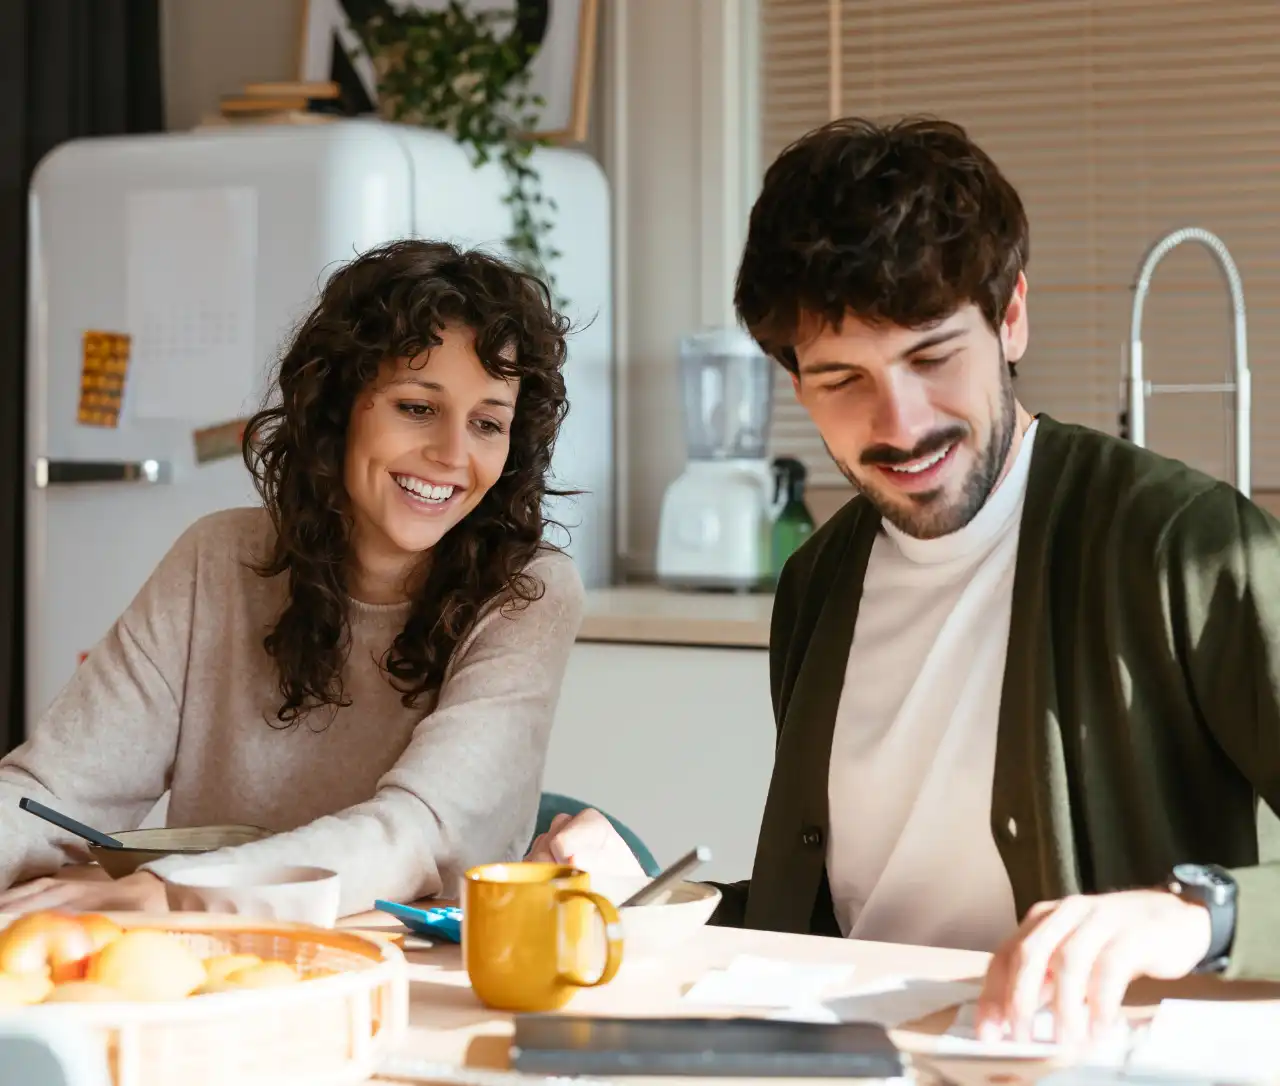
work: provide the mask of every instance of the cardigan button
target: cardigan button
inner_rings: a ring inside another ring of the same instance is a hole
[[[1018,835],[1018,826],[1016,820],[1011,816],[1004,827],[1006,836],[1012,841],[1017,839]]]
[[[812,826],[803,828],[800,839],[803,846],[809,848],[817,848],[821,846],[823,842],[823,832],[820,827]]]

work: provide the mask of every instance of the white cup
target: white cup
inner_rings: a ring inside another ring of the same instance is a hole
[[[178,869],[164,878],[169,910],[181,912],[202,912],[239,915],[250,918],[302,923],[329,928],[335,926],[339,908],[339,877],[335,872],[317,867],[243,864],[221,864]]]

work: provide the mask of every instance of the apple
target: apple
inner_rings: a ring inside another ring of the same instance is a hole
[[[175,1000],[187,997],[206,982],[204,963],[179,938],[166,932],[139,928],[125,931],[91,959],[86,979],[121,992],[127,999],[141,1001]]]
[[[30,1005],[40,1002],[52,989],[52,982],[45,975],[34,973],[18,975],[0,973],[0,1009]]]
[[[86,931],[93,945],[92,953],[96,953],[122,934],[123,929],[111,919],[101,914],[88,913],[76,915],[75,919]]]
[[[84,978],[89,958],[97,948],[88,930],[69,914],[51,911],[43,911],[25,915],[14,921],[0,936],[0,972],[16,976],[31,975],[48,976],[54,984]]]
[[[58,985],[44,998],[43,1003],[74,1002],[122,1002],[125,998],[120,992],[107,986],[84,980],[75,980]]]
[[[262,960],[258,955],[244,953],[218,955],[207,959],[203,962],[206,973],[207,983],[217,984],[236,971],[261,964]]]

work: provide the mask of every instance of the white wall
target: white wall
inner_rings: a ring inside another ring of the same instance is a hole
[[[614,187],[616,205],[615,246],[618,259],[615,306],[620,368],[618,419],[622,519],[618,533],[622,572],[651,573],[663,490],[684,466],[684,443],[676,364],[679,337],[702,325],[732,321],[732,283],[754,186],[755,127],[749,84],[740,68],[752,68],[750,21],[756,14],[755,0],[605,0],[604,55],[606,82],[602,139],[603,162]]]
[[[221,95],[238,93],[246,82],[297,79],[304,0],[162,0],[161,12],[166,122],[169,129],[188,129],[199,122],[203,114],[216,113]]]
[[[613,185],[617,211],[616,316],[620,373],[618,406],[619,572],[651,572],[663,488],[683,467],[684,455],[676,365],[679,336],[703,324],[731,320],[731,287],[750,190],[743,161],[753,161],[747,103],[738,100],[734,42],[744,21],[754,17],[754,0],[601,0],[603,17],[588,151],[601,159]],[[219,95],[236,93],[246,81],[295,78],[303,0],[163,0],[165,87],[169,128],[187,128],[217,109]]]

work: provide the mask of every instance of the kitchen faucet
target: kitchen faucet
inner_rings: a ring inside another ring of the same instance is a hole
[[[1128,396],[1128,436],[1135,445],[1144,446],[1146,434],[1146,399],[1153,394],[1198,393],[1235,393],[1235,448],[1236,488],[1248,498],[1251,486],[1251,375],[1248,364],[1246,314],[1242,282],[1234,261],[1222,240],[1210,231],[1196,227],[1184,227],[1172,231],[1157,241],[1148,252],[1140,266],[1134,288],[1127,386]],[[1156,267],[1165,256],[1179,245],[1192,240],[1207,247],[1215,257],[1227,282],[1234,321],[1234,379],[1228,382],[1195,384],[1155,384],[1145,379],[1141,328],[1144,305]]]

